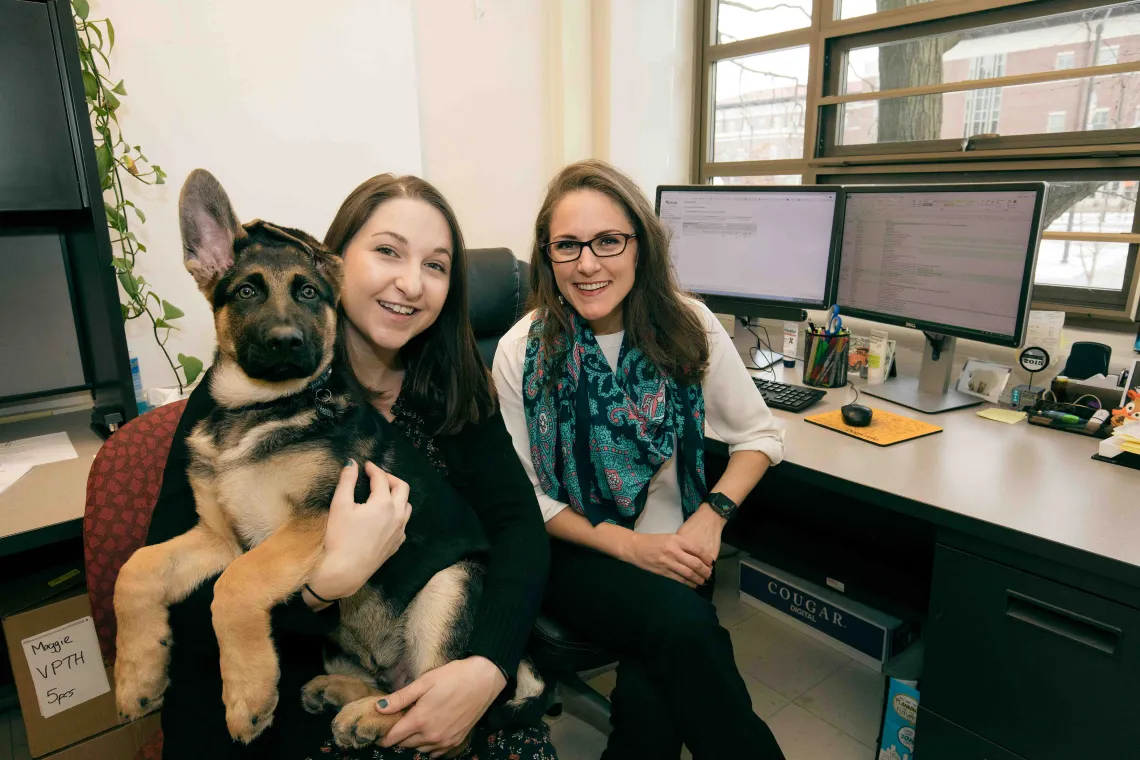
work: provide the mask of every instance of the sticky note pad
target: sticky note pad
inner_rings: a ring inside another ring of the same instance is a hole
[[[977,416],[988,419],[1008,424],[1015,424],[1025,419],[1027,415],[1025,411],[1019,411],[993,408],[977,412]]]

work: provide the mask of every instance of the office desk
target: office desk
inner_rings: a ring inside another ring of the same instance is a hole
[[[783,475],[929,522],[937,535],[926,639],[925,673],[916,760],[1045,760],[1090,756],[1140,758],[1140,581],[1140,471],[1092,460],[1097,440],[1020,423],[1011,426],[979,418],[980,407],[929,416],[863,394],[859,403],[943,426],[939,434],[883,448],[804,422],[804,417],[836,409],[853,398],[851,389],[830,389],[826,398],[803,414],[774,412],[787,429]],[[778,380],[797,383],[799,371],[775,368]]]
[[[80,535],[85,507],[87,478],[94,456],[102,445],[102,440],[90,427],[90,411],[80,411],[0,424],[0,442],[66,431],[79,458],[34,467],[0,495],[0,557]]]

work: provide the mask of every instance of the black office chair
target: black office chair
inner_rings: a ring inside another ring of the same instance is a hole
[[[529,653],[545,677],[556,681],[560,688],[550,712],[557,715],[565,701],[572,713],[605,733],[609,732],[610,702],[584,682],[616,667],[616,658],[548,617],[540,614],[533,631]],[[519,260],[506,248],[468,250],[469,314],[480,352],[489,367],[492,363],[499,340],[524,313],[529,292],[529,264]]]
[[[1111,357],[1111,347],[1097,342],[1078,341],[1072,344],[1067,362],[1060,374],[1071,379],[1081,380],[1086,379],[1098,374],[1108,375]]]

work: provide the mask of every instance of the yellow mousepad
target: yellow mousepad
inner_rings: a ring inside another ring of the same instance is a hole
[[[876,409],[874,409],[871,423],[865,427],[852,427],[843,422],[841,409],[804,418],[806,421],[879,446],[888,446],[941,432],[943,428],[911,418]]]

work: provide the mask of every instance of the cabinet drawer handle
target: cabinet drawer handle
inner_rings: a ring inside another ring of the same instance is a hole
[[[1023,595],[1007,589],[1007,616],[1110,655],[1115,655],[1121,634],[1121,630],[1070,611]]]

